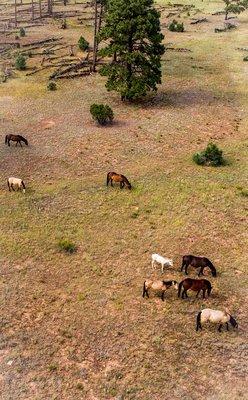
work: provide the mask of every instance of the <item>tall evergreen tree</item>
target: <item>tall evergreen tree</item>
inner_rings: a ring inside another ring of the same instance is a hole
[[[100,36],[100,40],[108,40],[108,45],[100,51],[103,56],[111,57],[113,61],[101,69],[101,74],[108,77],[106,85],[108,91],[114,90],[120,93],[122,100],[133,100],[141,98],[150,90],[157,90],[157,84],[161,83],[161,55],[166,51],[162,44],[163,36],[160,31],[160,13],[153,6],[153,0],[108,0],[107,5],[105,26],[101,29]]]

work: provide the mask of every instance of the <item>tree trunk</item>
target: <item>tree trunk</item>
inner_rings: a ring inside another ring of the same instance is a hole
[[[17,0],[15,0],[15,27],[17,27]]]
[[[41,1],[43,0],[39,0],[39,8],[40,20],[42,17],[42,2]]]
[[[97,29],[98,23],[98,11],[97,0],[95,0],[95,10],[94,27],[94,36],[93,53],[93,58],[92,71],[94,72],[96,71],[97,53],[97,39],[98,27]]]
[[[225,20],[229,19],[228,18],[228,10],[226,10],[225,15]]]
[[[32,19],[33,21],[34,19],[34,0],[32,0],[31,5]]]

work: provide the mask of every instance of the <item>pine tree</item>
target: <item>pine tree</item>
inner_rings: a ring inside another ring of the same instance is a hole
[[[120,93],[122,100],[134,100],[145,96],[148,91],[153,90],[157,90],[157,84],[161,83],[161,56],[165,50],[162,44],[163,36],[160,31],[159,13],[153,6],[153,0],[109,0],[107,4],[105,26],[101,29],[100,36],[100,40],[108,40],[108,45],[100,51],[103,56],[111,57],[113,61],[101,69],[101,74],[108,77],[106,85],[108,91],[114,90]]]

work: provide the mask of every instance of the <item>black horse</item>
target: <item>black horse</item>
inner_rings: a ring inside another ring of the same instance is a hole
[[[9,134],[5,136],[5,144],[9,144],[7,145],[10,146],[10,141],[12,141],[16,142],[16,147],[18,143],[19,143],[22,148],[22,146],[21,142],[24,142],[28,147],[28,141],[24,137],[20,135]]]
[[[199,257],[192,255],[185,255],[182,260],[181,273],[185,268],[185,274],[188,275],[188,268],[190,265],[194,267],[195,268],[200,268],[198,275],[199,276],[203,275],[203,271],[205,267],[209,267],[211,271],[213,277],[216,277],[217,275],[216,269],[209,259],[205,257]]]

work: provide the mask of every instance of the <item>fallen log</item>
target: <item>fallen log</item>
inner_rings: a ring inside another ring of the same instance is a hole
[[[55,37],[42,40],[38,41],[35,41],[30,43],[26,43],[22,45],[22,47],[26,47],[36,45],[41,45],[47,43],[58,41],[62,39],[64,37],[60,36],[62,37],[57,37],[57,38]]]
[[[182,48],[166,47],[165,50],[180,52],[192,52],[192,51],[191,49],[183,48]]]
[[[189,23],[192,24],[192,25],[201,23],[208,22],[208,19],[206,18],[200,18],[202,19],[197,19],[192,21],[192,22]]]

